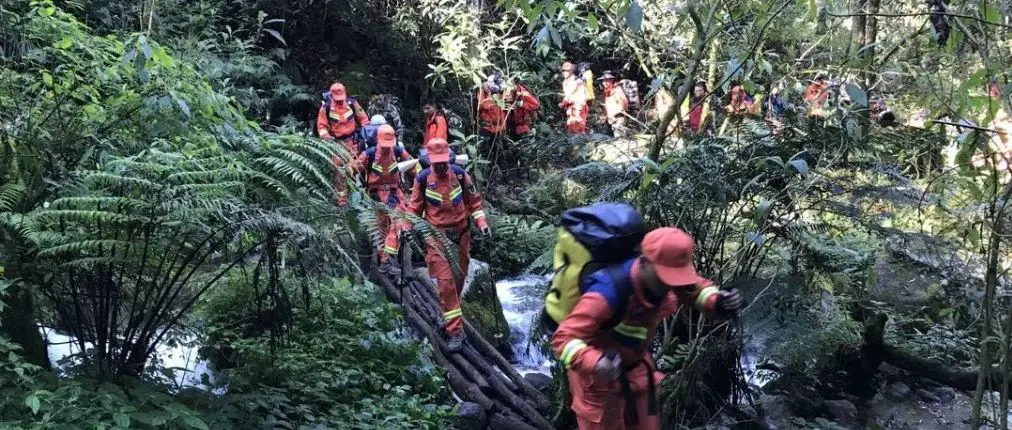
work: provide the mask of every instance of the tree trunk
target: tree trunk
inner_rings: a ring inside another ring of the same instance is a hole
[[[659,160],[661,148],[666,139],[671,121],[678,117],[676,124],[680,124],[681,120],[679,113],[683,102],[691,90],[698,69],[703,57],[706,53],[707,40],[707,30],[712,22],[719,2],[714,2],[709,12],[705,22],[701,21],[694,7],[690,4],[688,13],[696,28],[693,56],[685,73],[682,84],[677,90],[674,102],[668,107],[656,129],[650,147],[649,158],[655,161]]]
[[[872,86],[875,74],[870,70],[875,60],[875,45],[877,42],[877,18],[874,14],[879,12],[880,0],[866,0],[868,3],[869,15],[866,20],[862,47],[863,51],[861,55],[862,74],[864,75],[864,86],[866,91],[869,91]]]
[[[866,27],[865,7],[868,0],[852,0],[852,13],[857,14],[852,18],[851,37],[852,42],[849,46],[848,51],[848,58],[852,55],[858,56],[858,53],[865,44],[865,25]]]

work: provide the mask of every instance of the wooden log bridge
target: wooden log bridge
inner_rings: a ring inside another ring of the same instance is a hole
[[[410,256],[402,256],[401,263],[403,278],[393,280],[373,269],[372,277],[391,301],[400,304],[405,320],[420,334],[428,338],[434,349],[434,359],[446,371],[446,378],[453,392],[464,401],[476,404],[484,411],[481,427],[499,430],[550,430],[554,428],[550,421],[544,415],[550,406],[548,397],[536,389],[516,371],[512,364],[481,336],[465,318],[464,326],[467,338],[460,352],[449,353],[444,335],[444,324],[435,286],[424,269],[413,270]],[[403,246],[402,251],[409,252],[410,246]]]

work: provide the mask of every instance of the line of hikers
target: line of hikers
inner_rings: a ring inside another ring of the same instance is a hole
[[[629,204],[603,203],[565,211],[554,250],[554,276],[544,304],[543,321],[560,364],[567,370],[573,405],[580,429],[659,428],[656,388],[664,376],[654,368],[650,346],[658,323],[687,303],[706,316],[716,319],[735,315],[743,304],[737,289],[723,290],[694,270],[694,240],[678,228],[664,227],[647,232],[643,219]],[[430,275],[436,280],[449,351],[459,351],[465,341],[460,295],[469,264],[472,223],[485,236],[491,233],[479,191],[460,164],[467,161],[449,149],[446,114],[436,105],[426,105],[423,147],[415,160],[399,142],[403,129],[379,113],[371,118],[341,83],[335,83],[325,95],[316,120],[320,138],[337,142],[358,156],[346,166],[335,156],[334,163],[338,205],[346,205],[348,185],[340,170],[355,172],[370,197],[390,209],[414,214],[441,231],[457,248],[456,275],[447,257],[451,255],[438,240],[426,240],[426,261]],[[478,89],[477,106],[483,137],[529,134],[540,103],[527,87],[513,79],[505,85],[494,75]],[[564,98],[559,107],[566,110],[566,130],[573,134],[586,133],[587,102],[593,99],[592,71],[567,62],[562,65]],[[601,78],[607,122],[615,134],[625,133],[631,99],[625,88],[631,84],[606,70]],[[737,83],[731,89],[725,111],[731,116],[775,115],[785,109],[776,89],[760,104]],[[698,82],[682,107],[687,133],[712,133],[706,85]],[[377,252],[383,273],[397,276],[394,260],[400,249],[400,233],[412,227],[406,220],[393,225],[387,214],[377,211],[378,225],[386,240]],[[830,106],[835,93],[829,83],[817,78],[803,95],[813,115]],[[412,185],[409,199],[401,188],[402,174]],[[670,95],[657,98],[657,103],[671,103]],[[888,112],[880,104],[876,116]]]
[[[458,163],[466,161],[466,157],[455,155],[448,146],[448,129],[444,111],[437,105],[427,105],[424,109],[426,116],[423,147],[416,161],[398,141],[402,131],[394,128],[381,113],[369,118],[357,100],[349,96],[344,84],[334,83],[325,95],[317,116],[317,132],[321,139],[335,142],[357,157],[346,166],[339,157],[334,156],[334,185],[338,192],[336,204],[341,207],[348,203],[349,181],[360,180],[369,197],[391,209],[415,214],[443,232],[458,248],[459,265],[464,275],[468,271],[471,218],[482,233],[490,234],[481,197],[472,179]],[[458,351],[464,341],[459,296],[465,277],[455,275],[446,256],[450,255],[438,241],[427,241],[426,260],[430,275],[436,280],[450,349]],[[397,270],[391,258],[399,253],[401,232],[412,227],[406,221],[393,226],[387,213],[376,211],[378,226],[386,241],[377,256],[384,270],[390,273]],[[410,199],[406,199],[401,186],[402,173],[412,185]],[[341,174],[342,170],[353,173],[350,179]]]

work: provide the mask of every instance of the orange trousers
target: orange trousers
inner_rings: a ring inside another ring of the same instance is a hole
[[[461,229],[441,229],[450,236],[454,230],[461,231],[457,251],[458,260],[462,275],[458,278],[454,276],[452,269],[445,255],[442,244],[431,240],[427,244],[426,262],[431,277],[436,280],[439,298],[444,319],[447,336],[453,336],[463,332],[462,312],[460,306],[460,296],[468,270],[469,260],[469,251],[471,239],[467,224]]]
[[[337,205],[342,206],[348,202],[348,178],[340,172],[345,163],[336,155],[332,157],[334,186],[337,191],[337,197],[336,201]],[[343,148],[352,156],[357,155],[357,146],[352,137],[334,140]]]
[[[384,263],[383,252],[388,249],[394,251],[391,253],[396,254],[399,247],[397,243],[397,234],[390,235],[391,218],[387,212],[376,210],[374,213],[377,219],[377,225],[380,235],[385,239],[383,247],[379,251],[379,261]],[[398,185],[391,185],[391,189],[387,190],[376,188],[369,189],[369,196],[380,203],[385,205],[392,211],[404,200],[404,194]],[[391,247],[391,240],[394,240]]]
[[[601,381],[593,374],[584,374],[571,370],[567,371],[570,390],[572,394],[572,409],[575,413],[580,430],[660,430],[659,415],[648,415],[648,396],[647,367],[641,365],[627,373],[631,391],[635,398],[635,405],[638,424],[632,425],[625,422],[625,413],[626,403],[619,381]],[[652,371],[656,387],[659,386],[664,374]]]
[[[588,133],[587,123],[588,111],[588,106],[585,104],[581,106],[569,105],[566,109],[566,129],[569,134],[584,134]]]

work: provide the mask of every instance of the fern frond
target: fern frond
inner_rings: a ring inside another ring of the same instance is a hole
[[[22,183],[17,182],[0,185],[0,212],[12,211],[24,195],[25,187]]]

